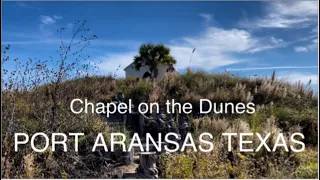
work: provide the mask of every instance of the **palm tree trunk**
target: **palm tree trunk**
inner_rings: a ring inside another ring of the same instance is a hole
[[[158,76],[158,68],[153,68],[153,70],[150,70],[152,75],[152,80],[156,79]]]

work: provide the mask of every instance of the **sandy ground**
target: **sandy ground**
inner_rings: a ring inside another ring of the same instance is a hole
[[[135,175],[136,171],[137,167],[138,169],[139,163],[139,156],[135,155],[134,158],[134,162],[128,165],[123,165],[115,168],[115,171],[117,175],[115,175],[119,178],[128,178],[133,179],[137,177]]]

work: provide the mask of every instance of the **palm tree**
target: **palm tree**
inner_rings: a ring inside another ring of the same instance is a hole
[[[176,64],[176,60],[170,55],[170,48],[162,44],[157,44],[155,45],[151,43],[147,43],[149,44],[142,44],[139,49],[139,55],[135,56],[134,59],[134,63],[136,70],[139,70],[143,65],[149,66],[149,70],[151,75],[151,78],[157,78],[158,74],[158,68],[157,68],[159,63],[166,64]]]

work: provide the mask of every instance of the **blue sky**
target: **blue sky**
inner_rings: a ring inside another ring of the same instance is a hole
[[[50,56],[57,56],[56,51],[59,47],[59,37],[55,30],[63,27],[72,29],[73,23],[79,20],[87,20],[87,25],[98,38],[84,51],[91,55],[89,62],[101,62],[99,65],[101,74],[114,73],[120,64],[120,69],[117,73],[119,77],[124,77],[123,69],[133,60],[133,56],[137,54],[139,45],[150,42],[157,43],[163,43],[171,48],[171,53],[177,60],[176,68],[182,72],[189,66],[189,61],[193,48],[196,48],[191,61],[191,68],[200,69],[210,72],[222,72],[227,70],[234,74],[246,76],[255,75],[263,76],[270,75],[274,69],[278,77],[293,82],[300,80],[307,83],[311,78],[313,87],[317,87],[318,75],[318,12],[318,1],[296,1],[292,2],[2,2],[2,44],[11,44],[10,56],[17,57],[21,61],[25,61],[29,58],[46,59]],[[66,39],[70,38],[71,34],[65,33]]]

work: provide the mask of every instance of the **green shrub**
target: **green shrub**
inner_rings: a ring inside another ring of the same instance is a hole
[[[295,170],[294,175],[295,178],[312,179],[316,179],[318,176],[318,163],[309,163],[306,165],[301,165]]]

